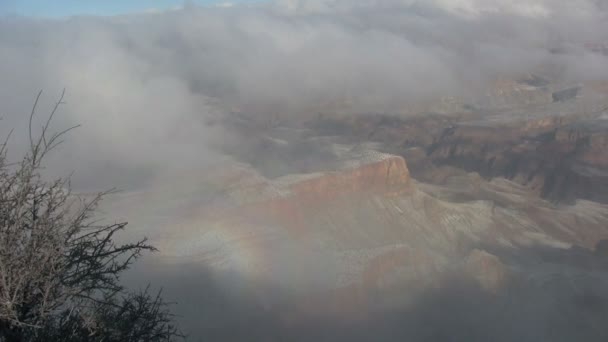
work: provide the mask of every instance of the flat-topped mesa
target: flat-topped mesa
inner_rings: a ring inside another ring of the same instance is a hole
[[[229,213],[225,213],[221,216],[240,217],[265,221],[269,220],[292,227],[297,226],[299,222],[304,223],[309,215],[324,208],[333,202],[373,196],[399,196],[413,191],[413,186],[406,163],[402,157],[373,151],[366,151],[353,154],[349,153],[346,157],[341,157],[330,171],[284,176],[271,181],[257,175],[250,175],[256,181],[248,182],[242,182],[228,194],[235,206]]]
[[[348,201],[373,196],[396,196],[404,194],[413,189],[409,171],[403,158],[398,156],[377,153],[368,155],[364,158],[350,161],[343,164],[343,168],[334,171],[304,175],[287,176],[272,182],[286,190],[283,195],[270,200],[261,202],[242,208],[243,212],[250,217],[273,220],[297,233],[305,233],[310,216],[340,203],[348,203]]]
[[[305,201],[328,200],[344,195],[368,193],[391,196],[399,195],[411,190],[411,181],[409,171],[403,158],[399,156],[378,153],[374,153],[365,156],[361,159],[346,161],[342,168],[336,171],[306,175],[285,176],[277,181],[290,191],[288,196],[295,197]]]
[[[253,169],[243,169],[231,177],[224,175],[222,183],[226,185],[226,194],[230,202],[238,206],[244,206],[256,203],[278,200],[297,199],[305,201],[321,201],[333,199],[342,195],[367,194],[394,196],[411,191],[412,187],[409,170],[403,157],[370,150],[356,151],[337,151],[336,159],[324,166],[326,171],[298,174],[291,174],[274,179],[265,178]]]

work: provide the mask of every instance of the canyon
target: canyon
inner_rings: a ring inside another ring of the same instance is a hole
[[[171,269],[183,264],[210,275],[209,282],[222,284],[220,292],[239,299],[236,309],[213,309],[228,317],[243,317],[229,324],[220,320],[188,322],[204,335],[213,330],[223,340],[237,339],[236,331],[248,331],[251,319],[272,326],[270,330],[288,340],[330,340],[335,338],[362,341],[381,336],[386,321],[398,319],[399,335],[419,341],[449,336],[459,340],[483,340],[488,332],[515,326],[504,338],[534,341],[539,336],[565,341],[574,339],[601,340],[606,334],[601,317],[608,315],[608,265],[605,248],[608,237],[608,108],[603,85],[596,83],[574,88],[547,85],[537,79],[518,82],[499,82],[495,91],[479,102],[485,105],[464,105],[445,113],[421,113],[404,117],[384,114],[327,115],[276,126],[229,119],[223,125],[240,138],[237,146],[230,141],[220,148],[227,157],[207,169],[177,177],[182,185],[114,196],[107,210],[126,216],[138,213],[134,225],[147,227],[146,233],[160,252],[154,266]],[[469,336],[449,323],[456,317],[471,328]],[[419,330],[425,319],[432,323],[434,330]],[[554,322],[568,322],[581,327],[578,331]],[[250,338],[266,339],[265,333],[260,332]],[[488,318],[483,327],[476,322]]]

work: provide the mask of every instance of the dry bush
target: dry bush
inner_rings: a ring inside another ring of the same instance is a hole
[[[147,289],[139,293],[129,293],[119,282],[119,277],[143,252],[155,250],[144,239],[133,243],[116,244],[113,238],[116,233],[124,229],[128,223],[102,224],[94,219],[94,214],[100,201],[106,193],[99,194],[93,198],[85,199],[71,193],[69,177],[45,182],[41,176],[44,159],[72,128],[51,134],[49,126],[63,99],[63,93],[36,137],[32,127],[40,94],[39,93],[30,116],[28,152],[16,163],[7,162],[7,142],[0,146],[0,341],[170,341],[181,337],[160,295],[152,295]]]

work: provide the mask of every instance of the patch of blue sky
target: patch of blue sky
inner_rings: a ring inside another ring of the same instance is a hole
[[[164,10],[181,7],[186,2],[183,0],[0,0],[0,15],[13,15],[43,17],[62,17],[80,15],[101,15],[103,16],[142,12],[153,10]],[[229,2],[234,4],[260,2],[252,0],[189,0],[187,2],[206,6],[224,4]]]

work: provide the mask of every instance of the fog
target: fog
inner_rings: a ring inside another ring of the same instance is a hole
[[[0,137],[13,130],[11,156],[18,156],[27,146],[28,117],[38,90],[44,90],[33,126],[36,131],[65,87],[66,97],[52,125],[58,130],[80,124],[48,161],[48,175],[52,177],[73,173],[72,183],[76,192],[100,191],[115,187],[128,192],[171,187],[178,174],[188,180],[223,158],[222,145],[239,146],[248,143],[221,124],[232,117],[261,122],[272,120],[302,120],[329,113],[410,115],[426,104],[439,102],[442,98],[457,97],[474,104],[491,83],[502,77],[541,75],[563,85],[608,78],[608,57],[585,48],[585,44],[608,42],[608,7],[603,0],[283,0],[244,5],[198,7],[188,4],[178,9],[109,17],[88,16],[52,19],[13,16],[0,18]],[[294,331],[284,328],[281,308],[290,306],[293,299],[280,297],[259,317],[259,302],[249,305],[249,293],[236,298],[204,270],[188,265],[169,270],[146,265],[139,269],[146,277],[130,276],[129,283],[141,285],[141,279],[151,279],[168,288],[169,298],[186,304],[176,306],[195,339],[207,333],[216,341],[251,337],[245,331],[257,330],[252,336],[261,340],[394,340],[401,336],[417,340],[488,340],[499,329],[506,339],[537,340],[537,330],[526,330],[525,318],[552,312],[556,303],[544,303],[517,319],[515,335],[508,335],[509,327],[475,321],[489,313],[476,311],[494,301],[492,308],[508,305],[463,281],[463,292],[425,294],[407,311],[370,319],[366,325],[354,327],[326,322],[305,322]],[[458,316],[469,299],[483,301],[456,326],[449,322],[451,314]],[[120,215],[134,224],[150,222],[137,216],[153,212],[157,207],[131,212],[123,207]],[[229,308],[210,319],[210,325],[197,326],[200,317],[225,307]],[[510,310],[537,295],[526,288]],[[197,293],[211,301],[208,306],[196,304]],[[161,190],[154,193],[156,202],[166,201]],[[429,324],[439,327],[435,332],[422,327]],[[596,331],[587,336],[596,338],[605,332]],[[230,320],[242,320],[231,329]],[[482,330],[470,330],[478,324],[485,326]],[[355,333],[344,334],[343,329],[354,329]],[[274,284],[263,284],[272,293]],[[221,335],[230,330],[239,336]],[[162,230],[160,223],[152,224],[156,230]],[[230,281],[239,282],[240,274]]]
[[[174,308],[191,341],[383,341],[540,341],[571,341],[575,340],[602,341],[608,337],[604,321],[608,314],[608,278],[598,273],[581,271],[576,268],[582,264],[590,268],[605,269],[607,259],[579,250],[546,250],[541,247],[517,251],[519,258],[526,257],[530,264],[546,262],[545,258],[569,260],[560,265],[566,272],[552,274],[540,288],[531,281],[515,281],[497,293],[486,292],[474,279],[461,274],[456,268],[444,275],[440,281],[446,285],[440,288],[428,287],[416,295],[405,305],[397,305],[388,310],[369,308],[363,309],[354,316],[332,316],[317,312],[301,312],[311,297],[293,295],[271,285],[248,287],[246,279],[234,274],[218,274],[199,265],[148,265],[144,262],[132,276],[136,285],[144,288],[149,280],[162,287],[165,295],[179,302]]]
[[[46,91],[39,109],[48,109],[63,88],[67,89],[66,102],[55,124],[59,127],[75,124],[83,125],[71,137],[61,156],[68,159],[55,164],[68,166],[63,171],[75,169],[74,184],[87,190],[144,183],[161,169],[204,163],[214,154],[206,146],[222,137],[221,128],[209,128],[206,120],[235,112],[250,117],[293,117],[335,111],[362,113],[386,113],[406,115],[414,105],[451,96],[472,97],[490,81],[504,75],[551,71],[551,76],[570,82],[603,77],[608,71],[606,57],[583,50],[586,42],[603,42],[608,39],[605,5],[600,1],[423,1],[327,1],[303,0],[224,7],[192,7],[151,14],[135,14],[116,17],[77,17],[53,20],[11,17],[0,18],[0,100],[3,105],[3,133],[12,128],[23,133],[34,96],[40,88]]]

